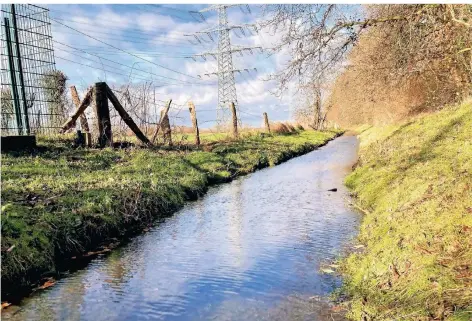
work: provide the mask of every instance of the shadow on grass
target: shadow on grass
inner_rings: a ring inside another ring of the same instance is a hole
[[[447,137],[453,130],[457,126],[464,125],[465,119],[468,115],[464,114],[459,117],[451,119],[448,123],[437,130],[436,134],[429,139],[424,141],[420,150],[414,153],[409,156],[406,163],[405,162],[395,165],[391,172],[399,174],[397,175],[391,175],[383,181],[383,185],[390,186],[394,180],[401,180],[408,176],[408,171],[417,165],[434,159],[437,155],[433,151],[436,144]],[[385,139],[384,142],[391,140],[402,132],[406,128],[412,125],[415,122],[408,122],[400,127]]]

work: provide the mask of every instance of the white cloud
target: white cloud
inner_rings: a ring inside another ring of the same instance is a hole
[[[54,39],[99,55],[105,59],[116,61],[128,66],[135,66],[132,83],[139,84],[143,82],[143,78],[153,81],[153,85],[165,82],[175,84],[186,81],[180,85],[166,86],[157,88],[157,94],[162,101],[172,98],[176,105],[185,104],[190,98],[196,104],[202,123],[216,118],[217,93],[217,76],[205,77],[201,80],[195,79],[198,75],[217,71],[217,62],[209,56],[205,62],[200,59],[196,62],[183,58],[186,54],[210,51],[216,48],[217,43],[191,44],[185,34],[205,29],[216,24],[216,13],[206,14],[206,23],[198,22],[188,14],[188,21],[177,20],[170,16],[152,11],[147,13],[140,9],[133,9],[135,5],[107,6],[97,6],[97,10],[75,10],[82,5],[75,5],[72,16],[64,15],[64,23],[71,25],[114,46],[138,56],[129,55],[82,35],[70,34],[70,30],[54,27]],[[271,120],[279,120],[286,119],[295,100],[292,96],[295,92],[295,83],[291,84],[287,94],[281,99],[276,98],[269,92],[275,88],[275,83],[262,80],[285,64],[290,53],[287,49],[268,56],[255,51],[253,56],[247,53],[242,57],[234,55],[233,64],[235,68],[257,68],[257,72],[252,71],[243,75],[236,75],[236,85],[240,107],[246,111],[258,115],[263,111],[268,111]],[[91,85],[99,79],[107,81],[117,86],[127,83],[130,69],[105,60],[101,63],[108,65],[104,74],[102,64],[87,61],[87,59],[98,61],[97,56],[89,56],[85,60],[58,50],[59,56],[85,64],[90,64],[95,68],[81,67],[69,62],[58,60],[56,65],[68,74],[71,84]],[[270,34],[263,30],[257,35],[239,38],[231,33],[232,46],[240,45],[270,47],[281,38],[281,33]],[[255,18],[235,8],[228,10],[229,22],[236,24],[251,22]],[[261,119],[254,117],[243,120],[258,126]],[[71,49],[55,45],[57,49]],[[189,82],[202,85],[192,87]],[[67,23],[68,19],[78,23]],[[87,54],[77,52],[83,56]]]
[[[167,30],[171,30],[176,27],[176,23],[171,17],[152,13],[147,13],[145,14],[139,14],[136,18],[137,23],[140,29],[146,32],[159,31],[161,33],[162,29]]]

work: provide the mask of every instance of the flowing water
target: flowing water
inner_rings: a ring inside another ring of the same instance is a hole
[[[2,315],[3,319],[22,320],[217,320],[323,320],[330,310],[321,298],[340,285],[340,279],[332,274],[319,273],[320,264],[339,255],[343,245],[355,236],[360,217],[347,204],[348,195],[342,181],[357,158],[358,140],[352,136],[343,136],[317,150],[272,168],[268,168],[213,188],[201,199],[189,204],[157,226],[107,255],[97,257],[84,269],[58,281],[56,285],[23,300],[20,306],[7,308]],[[332,188],[338,188],[337,192],[328,192]]]

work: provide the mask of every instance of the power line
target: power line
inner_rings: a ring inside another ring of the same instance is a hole
[[[97,69],[97,67],[96,67],[81,63],[68,59],[58,56],[55,57],[57,58],[66,61],[76,64],[80,65],[93,69]],[[130,75],[123,74],[115,72],[115,71],[106,70],[103,68],[98,68],[100,69],[104,72],[108,72],[109,73],[127,77],[130,77]],[[134,78],[144,80],[149,80],[149,78],[145,78],[139,77],[134,76]]]
[[[244,79],[245,79],[247,84],[253,89],[254,89],[256,92],[260,90],[257,89],[250,83],[251,79],[247,79],[250,77],[246,78],[247,77],[243,74],[241,74]]]
[[[176,39],[183,47],[185,44],[189,39],[183,35],[181,36],[166,35],[167,29],[156,29],[153,31],[158,31],[157,35],[163,35],[167,38],[172,39]],[[97,23],[89,23],[72,19],[64,19],[56,17],[52,17],[58,20],[63,21],[69,22],[67,23],[86,25],[90,26],[97,27]],[[144,35],[152,35],[151,33],[142,31],[141,29],[131,28],[126,27],[126,31],[122,33],[134,33]],[[98,31],[88,29],[85,31],[90,32],[98,33]],[[197,45],[206,46],[206,43],[197,43]],[[105,24],[100,24],[104,27],[108,27]],[[101,21],[108,21],[106,20],[99,20],[99,26]],[[115,35],[121,35],[120,33]],[[105,33],[104,31],[100,33]]]
[[[159,40],[151,39],[148,38],[148,42],[141,41],[127,40],[130,38],[125,36],[121,36],[121,38],[113,37],[107,37],[107,39],[120,41],[124,41],[129,43],[142,44],[149,45],[152,43],[150,42],[155,42],[157,44],[161,43],[166,46],[177,47],[188,47],[188,45],[171,43],[166,43]],[[63,33],[75,35],[75,33],[63,31],[60,31]],[[133,40],[136,37],[132,37]],[[79,30],[77,29],[77,31],[81,31]],[[96,32],[92,32],[90,33],[94,33]],[[140,38],[143,39],[145,38]]]
[[[139,8],[144,5],[137,4],[133,5],[140,11],[142,11],[146,13],[149,13],[149,11],[144,9]],[[51,9],[49,8],[50,11],[64,13],[70,15],[70,12],[68,12],[61,10],[55,9]],[[184,20],[186,20],[181,17],[176,16],[171,14],[167,14],[167,16],[174,17],[178,19]],[[113,21],[119,23],[123,22],[121,21],[112,19],[108,19],[108,20]],[[156,13],[160,14],[161,13],[155,12]]]
[[[88,66],[91,68],[98,68],[104,71],[105,72],[107,72],[104,68],[105,66],[107,67],[114,68],[116,67],[104,64],[100,61],[98,61],[98,62],[88,58],[69,51],[62,49],[57,48],[60,50],[79,57],[86,60],[97,64],[101,64],[102,66],[101,68],[92,66]],[[169,85],[178,85],[176,84],[175,84],[163,82],[162,84]],[[146,80],[150,78],[145,78],[141,75],[137,75],[142,79],[144,79]],[[113,71],[108,71],[108,72],[115,73],[117,73]],[[127,76],[130,77],[132,73],[131,73]],[[65,59],[63,58],[62,58],[60,59]],[[122,74],[121,74],[119,75],[124,75]]]
[[[156,37],[156,34],[151,34],[145,33],[146,37],[135,36],[133,32],[129,32],[127,31],[120,33],[115,33],[99,31],[94,30],[85,28],[86,29],[82,28],[77,30],[94,34],[99,34],[117,36],[121,38],[131,38],[136,39],[147,40],[149,41],[154,40],[154,39],[150,37]],[[159,40],[159,43],[167,44],[167,43],[171,44],[175,44],[175,46],[188,46],[188,43],[182,39],[183,40],[173,41],[167,41]],[[161,35],[162,34],[157,34],[157,36]],[[63,27],[61,26],[57,26],[61,28]],[[165,38],[171,38],[169,37],[165,36],[167,37]],[[63,32],[65,31],[60,31]]]
[[[93,54],[84,50],[71,46],[55,40],[53,40],[54,42],[72,49],[77,50],[82,52],[99,58],[116,64],[130,68],[133,70],[141,71],[155,76],[172,80],[175,80],[183,83],[194,84],[196,84],[190,82],[177,79],[169,77],[156,74],[153,73],[145,70],[135,68],[131,66],[126,65],[119,62],[114,61],[107,58],[101,57],[99,55]]]
[[[65,19],[57,17],[53,17],[54,19],[62,21],[66,21],[73,24],[78,24],[92,26],[97,27],[97,23],[90,23],[82,21],[78,21],[73,19]],[[133,33],[145,35],[150,35],[151,33],[143,31],[141,30],[143,29],[132,28],[126,27],[126,33]],[[169,38],[181,40],[185,42],[184,34],[181,35],[183,36],[172,36],[168,35],[165,37]],[[107,27],[107,26],[99,22],[105,21],[114,22],[113,20],[109,20],[105,19],[106,20],[99,20],[98,25],[100,26]],[[160,29],[154,29],[153,32],[157,31],[161,31],[165,32],[169,30],[167,29],[164,28]]]
[[[192,57],[195,61],[195,56],[204,57],[208,55],[217,57],[218,67],[217,72],[209,73],[205,75],[217,75],[218,79],[218,102],[217,117],[220,123],[226,123],[230,118],[230,114],[226,104],[233,103],[238,107],[238,102],[237,97],[234,73],[243,71],[238,69],[233,69],[233,53],[248,50],[252,53],[252,49],[256,49],[255,47],[233,48],[231,45],[229,30],[238,29],[246,37],[245,28],[253,27],[257,33],[257,26],[248,24],[240,25],[229,25],[227,13],[227,8],[240,5],[231,5],[223,4],[221,5],[213,5],[196,12],[200,15],[203,21],[205,21],[204,17],[202,13],[210,11],[217,11],[218,15],[218,23],[217,27],[213,27],[202,31],[198,31],[189,35],[194,37],[197,41],[201,42],[201,35],[206,34],[213,42],[213,34],[217,33],[218,37],[218,50],[215,52],[206,52]],[[248,5],[246,10],[250,12]]]
[[[122,90],[113,89],[114,92],[120,93],[120,94],[129,96],[131,98],[135,99],[139,101],[143,101],[144,99],[136,95],[132,95],[128,89],[127,90],[126,92],[120,91]],[[164,105],[154,104],[160,107],[166,106],[164,104],[168,102],[163,100],[152,98],[154,99],[149,99],[149,101],[158,101],[162,103]]]
[[[143,55],[151,57],[155,57],[176,59],[186,59],[189,57],[185,56],[172,56],[167,53],[156,53],[143,51],[141,52],[136,52],[136,51],[132,53],[139,55]],[[109,55],[116,56],[123,55],[123,53],[117,52],[97,51],[92,50],[87,52],[90,54]]]
[[[128,54],[139,59],[157,66],[162,68],[194,79],[199,80],[198,78],[186,74],[172,69],[153,62],[133,54],[128,52],[127,51],[113,45],[107,43],[101,40],[82,32],[74,28],[57,21],[51,18],[51,20],[55,21],[60,24],[68,28],[86,36],[97,41],[109,46],[110,47]]]
[[[150,50],[138,50],[134,51],[129,51],[136,54],[141,54],[170,57],[175,58],[187,58],[189,54],[190,53],[178,52],[173,53],[171,52],[162,52]],[[101,48],[87,46],[85,47],[74,47],[84,50],[98,54],[116,54],[123,55],[124,53],[109,49],[105,48]]]
[[[96,51],[101,52],[107,54],[111,53],[120,54],[124,54],[126,53],[120,52],[116,50],[104,47],[99,47],[98,45],[86,46],[88,45],[77,46],[77,44],[75,48],[78,48],[84,50]],[[147,50],[139,50],[139,49],[132,51],[127,51],[137,54],[148,54],[165,55],[169,55],[176,54],[183,57],[183,56],[187,57],[192,54],[191,53],[179,52],[160,52],[152,50],[153,49]]]
[[[141,9],[138,7],[145,6],[152,6],[154,8],[155,5],[149,4],[145,4],[141,5],[135,5],[139,8],[137,9],[145,12],[148,13],[149,13],[149,11],[145,9]],[[175,15],[169,14],[165,14],[168,16],[182,20],[187,22],[187,20],[181,17]],[[157,12],[155,12],[159,14],[161,13]]]
[[[174,7],[164,6],[162,5],[160,6],[156,4],[148,4],[148,5],[157,7],[158,8],[162,8],[176,11],[183,12],[187,14],[191,15],[190,11],[189,10],[179,9]]]
[[[129,78],[142,80],[147,81],[149,81],[151,77],[145,78],[137,76],[133,76],[116,72],[116,71],[105,70],[104,68],[98,68],[99,69],[105,72],[117,75],[123,76]],[[83,66],[93,69],[98,69],[96,67],[81,63],[62,57],[56,56],[56,58],[69,62]],[[183,85],[179,84],[164,83],[164,85],[155,86],[160,88],[162,87],[173,86],[181,86]],[[200,84],[198,85],[192,85],[195,86],[207,86],[204,84]]]

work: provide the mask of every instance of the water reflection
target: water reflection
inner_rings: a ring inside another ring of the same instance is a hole
[[[225,185],[214,188],[202,199],[190,204],[158,226],[107,256],[98,257],[87,268],[59,281],[58,285],[23,301],[21,306],[6,310],[1,316],[7,320],[139,320],[144,319],[191,320],[199,319],[248,320],[264,319],[300,320],[321,318],[327,311],[325,303],[313,302],[312,297],[329,293],[340,282],[336,277],[317,274],[320,262],[337,254],[344,243],[354,235],[360,217],[346,206],[347,193],[341,182],[356,158],[357,142],[356,137],[342,137],[319,150],[272,168],[263,170]],[[326,192],[333,187],[339,188],[337,193]]]

